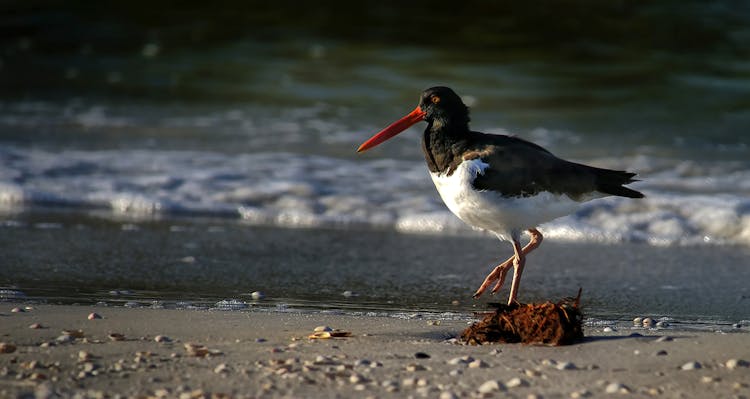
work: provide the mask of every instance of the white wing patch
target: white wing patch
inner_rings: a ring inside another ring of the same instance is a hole
[[[466,164],[467,171],[471,176],[471,182],[479,175],[484,175],[484,170],[490,166],[488,163],[483,162],[479,157],[475,159],[469,161],[465,160],[460,164],[458,169],[454,173],[458,171],[462,165]]]

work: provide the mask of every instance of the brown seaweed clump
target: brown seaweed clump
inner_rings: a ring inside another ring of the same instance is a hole
[[[494,342],[557,345],[569,345],[583,338],[582,321],[583,315],[579,308],[581,290],[575,298],[567,298],[557,303],[548,302],[536,304],[525,304],[515,303],[511,305],[491,304],[498,308],[493,312],[484,314],[484,318],[480,321],[475,323],[462,332],[461,337],[463,341],[473,345]]]

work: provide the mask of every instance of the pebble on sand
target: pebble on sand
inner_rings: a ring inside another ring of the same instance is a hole
[[[478,392],[483,394],[487,393],[491,393],[503,390],[505,390],[505,388],[502,384],[495,380],[488,380],[482,384],[477,388]]]
[[[629,393],[631,392],[630,388],[625,385],[621,383],[614,382],[609,384],[605,387],[605,392],[609,394],[621,393],[626,394],[624,393]]]
[[[529,383],[525,380],[518,377],[515,377],[506,382],[505,386],[509,388],[524,387],[529,386]]]
[[[85,334],[84,334],[83,330],[62,330],[62,334],[65,335],[69,336],[72,338],[83,338]]]
[[[747,361],[742,359],[730,359],[725,362],[725,367],[731,370],[742,367],[750,367],[750,362]]]
[[[154,341],[158,343],[167,343],[172,342],[172,339],[170,337],[162,335],[158,335],[154,337]]]
[[[214,368],[214,373],[218,374],[229,373],[230,369],[228,365],[224,363],[221,363]]]
[[[427,369],[422,365],[420,364],[410,364],[406,366],[406,370],[412,372],[419,371],[423,371]]]
[[[574,363],[566,361],[562,361],[564,362],[559,362],[555,367],[559,370],[573,370],[577,369],[577,367]]]
[[[18,307],[15,307],[11,309],[12,314],[13,313],[22,313],[26,311],[22,308]]]
[[[0,353],[11,353],[15,352],[16,348],[16,346],[12,344],[4,342],[0,342]]]
[[[572,399],[587,398],[592,396],[593,395],[590,390],[584,389],[580,389],[582,390],[575,391],[570,394],[570,398]]]
[[[41,329],[45,327],[42,324],[38,323],[34,323],[28,326],[30,327],[28,328],[33,329]]]
[[[468,363],[468,367],[471,368],[486,368],[490,366],[485,362],[479,359],[478,359]]]
[[[86,351],[79,351],[78,354],[78,360],[81,361],[87,361],[93,359],[93,355]]]
[[[113,341],[123,341],[125,340],[125,336],[123,334],[119,333],[110,333],[108,336],[109,339]]]
[[[102,316],[97,313],[93,312],[87,316],[88,321],[89,320],[103,319],[102,318]]]
[[[203,345],[192,343],[185,343],[184,346],[189,356],[198,357],[205,357],[221,355],[222,353],[221,351],[213,349],[209,349]]]
[[[643,327],[648,328],[652,328],[654,327],[656,323],[655,322],[652,318],[648,318],[648,317],[643,319]]]
[[[682,370],[694,370],[701,369],[702,367],[701,363],[700,363],[696,361],[691,361],[693,362],[688,362],[684,364],[679,368]]]
[[[473,358],[469,356],[460,356],[462,357],[458,357],[451,359],[447,362],[449,365],[468,364],[474,361],[474,358]]]

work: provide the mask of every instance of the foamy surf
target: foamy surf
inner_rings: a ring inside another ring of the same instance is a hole
[[[463,234],[472,231],[449,212],[441,202],[420,159],[414,160],[340,158],[280,152],[230,155],[206,151],[168,151],[147,149],[50,151],[7,146],[0,149],[0,208],[7,214],[40,207],[69,209],[122,219],[136,220],[177,216],[203,216],[241,219],[248,224],[279,226],[291,228],[330,227],[390,228],[406,233]],[[571,241],[618,242],[643,242],[655,245],[734,244],[750,245],[750,171],[741,169],[736,163],[673,163],[643,156],[635,158],[590,160],[596,165],[639,171],[642,181],[632,186],[648,195],[645,199],[637,200],[610,197],[585,203],[575,214],[542,225],[546,237]]]

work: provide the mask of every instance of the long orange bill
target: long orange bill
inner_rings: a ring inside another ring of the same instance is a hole
[[[358,153],[363,152],[380,144],[385,141],[402,132],[411,126],[423,120],[424,120],[425,112],[424,113],[418,105],[412,112],[393,123],[378,133],[373,136],[361,145],[357,150]]]

